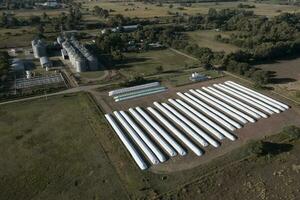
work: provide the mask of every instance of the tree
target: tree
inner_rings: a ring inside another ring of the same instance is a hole
[[[248,143],[247,148],[248,152],[250,155],[259,156],[264,154],[264,148],[265,150],[264,143],[261,141],[252,141]]]
[[[6,78],[9,71],[10,66],[9,61],[9,56],[7,52],[5,51],[1,51],[0,54],[0,79],[1,81],[5,81]]]
[[[258,70],[253,73],[251,78],[257,83],[255,84],[258,84],[263,85],[269,83],[270,76],[268,72],[262,70]]]
[[[40,23],[41,22],[41,18],[38,16],[30,16],[29,20],[30,24],[35,25]]]

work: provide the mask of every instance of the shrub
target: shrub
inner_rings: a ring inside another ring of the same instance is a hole
[[[264,154],[264,143],[261,141],[252,141],[250,142],[249,142],[246,148],[247,153],[250,155],[260,156]]]
[[[283,130],[283,134],[288,137],[286,138],[290,141],[292,141],[300,139],[300,128],[295,126],[287,126],[289,127],[285,127]]]

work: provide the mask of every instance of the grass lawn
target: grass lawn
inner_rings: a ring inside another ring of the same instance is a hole
[[[97,71],[83,72],[80,73],[80,77],[88,79],[94,79],[101,78],[105,73],[102,69],[101,71]]]
[[[21,199],[23,200],[36,199],[109,199],[113,196],[117,199],[122,199],[127,196],[121,185],[113,167],[101,147],[99,135],[93,129],[89,122],[89,119],[97,119],[99,124],[103,120],[100,115],[95,115],[92,104],[86,94],[75,94],[74,95],[50,97],[48,100],[42,99],[26,102],[6,105],[0,107],[0,164],[0,192],[2,200],[10,199]]]
[[[206,47],[211,49],[214,51],[223,51],[226,53],[228,53],[236,51],[240,48],[236,46],[231,44],[228,44],[215,40],[215,36],[221,33],[222,37],[229,37],[229,36],[231,32],[219,32],[212,30],[200,30],[198,31],[189,32],[187,33],[190,38],[191,42],[193,42],[197,44],[201,47]]]
[[[150,51],[139,53],[129,53],[125,54],[126,58],[127,58],[127,62],[118,66],[120,68],[120,72],[127,77],[132,77],[137,75],[144,76],[150,75],[158,73],[156,68],[162,65],[163,71],[180,70],[184,69],[189,66],[198,65],[195,61],[182,55],[180,55],[168,49],[164,50]]]

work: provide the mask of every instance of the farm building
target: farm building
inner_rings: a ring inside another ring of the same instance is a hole
[[[40,63],[42,67],[47,69],[48,68],[52,67],[53,65],[53,64],[49,59],[49,58],[45,56],[40,58]]]
[[[73,36],[71,39],[66,39],[62,44],[63,49],[66,53],[73,67],[75,68],[76,72],[82,72],[90,70],[93,71],[98,69],[100,65],[97,58],[83,45],[78,42]]]
[[[25,67],[24,63],[21,59],[15,58],[13,59],[12,60],[11,65],[12,69],[16,72],[21,72],[25,70]]]
[[[192,73],[192,74],[189,78],[190,80],[194,82],[199,81],[203,81],[208,79],[208,77],[206,75],[200,74],[196,72]]]

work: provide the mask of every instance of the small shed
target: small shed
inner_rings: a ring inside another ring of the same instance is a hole
[[[197,73],[198,72],[194,72],[194,74],[193,72],[189,79],[194,82],[207,80],[208,78],[206,75]]]

